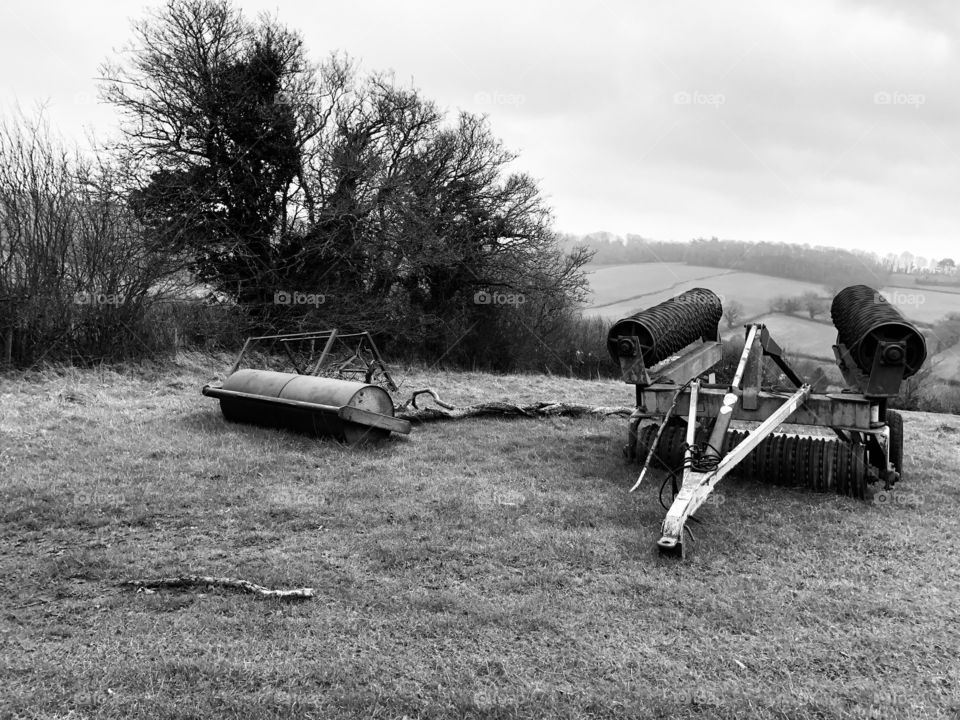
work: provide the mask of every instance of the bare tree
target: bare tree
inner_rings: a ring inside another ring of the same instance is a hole
[[[531,176],[510,171],[516,157],[495,138],[485,118],[463,113],[451,121],[416,89],[399,85],[388,73],[360,76],[350,59],[334,55],[317,68],[308,61],[299,35],[270,20],[249,21],[225,0],[169,0],[159,12],[136,26],[134,41],[120,62],[104,65],[104,96],[126,115],[126,145],[147,170],[130,195],[131,205],[160,246],[192,254],[196,274],[256,313],[258,325],[289,328],[314,324],[382,330],[438,354],[456,340],[460,351],[471,349],[467,331],[489,324],[488,332],[505,332],[506,314],[492,315],[473,301],[479,290],[504,290],[530,298],[522,312],[510,315],[525,337],[544,336],[575,306],[587,283],[580,269],[591,254],[582,248],[566,254],[559,251],[549,209]],[[330,299],[320,307],[276,307],[280,290],[307,291]],[[490,348],[478,339],[473,349]]]
[[[303,146],[320,132],[312,94],[316,78],[315,69],[307,62],[299,35],[270,20],[247,21],[239,11],[223,0],[171,0],[159,11],[135,26],[134,39],[121,60],[103,64],[103,99],[117,106],[124,116],[125,152],[144,162],[145,175],[131,193],[131,205],[163,246],[191,249],[200,278],[230,287],[239,300],[265,303],[282,273],[277,245],[278,231],[296,220],[297,200],[304,202],[308,219],[314,210],[303,163]]]
[[[723,305],[723,315],[728,328],[733,328],[744,315],[745,308],[738,300],[733,300]]]
[[[0,307],[8,325],[4,330],[4,360],[27,364],[41,357],[88,359],[152,352],[155,348],[143,334],[144,318],[156,284],[171,272],[175,262],[166,252],[158,252],[144,244],[141,228],[118,194],[124,167],[100,157],[84,157],[54,138],[41,112],[31,119],[18,112],[0,120]]]
[[[800,303],[803,309],[805,309],[811,319],[815,319],[817,316],[826,312],[828,306],[827,301],[816,293],[811,291],[806,291],[800,297]]]

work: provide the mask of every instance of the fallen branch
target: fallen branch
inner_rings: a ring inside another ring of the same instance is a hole
[[[424,422],[481,416],[500,415],[504,416],[539,417],[554,416],[577,417],[588,415],[607,417],[612,416],[628,417],[634,412],[634,408],[597,406],[556,402],[542,402],[521,406],[503,402],[490,402],[467,406],[459,407],[443,402],[435,391],[431,389],[416,390],[407,401],[395,409],[395,416],[413,422]],[[438,407],[418,407],[417,398],[421,395],[430,395]]]
[[[302,588],[287,590],[274,590],[244,580],[229,578],[193,575],[180,576],[142,580],[129,580],[120,584],[133,587],[139,590],[161,588],[208,587],[212,586],[225,587],[242,590],[249,593],[281,599],[308,599],[314,597],[313,588]]]

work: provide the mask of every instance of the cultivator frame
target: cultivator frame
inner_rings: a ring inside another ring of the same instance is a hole
[[[643,469],[631,492],[640,486],[654,457],[673,459],[672,471],[682,470],[682,477],[662,524],[658,547],[661,553],[685,557],[684,533],[687,521],[706,502],[718,483],[740,466],[759,476],[782,473],[790,484],[803,484],[864,499],[873,496],[870,487],[879,481],[889,491],[902,475],[902,418],[887,407],[888,399],[898,393],[901,380],[916,370],[926,356],[922,336],[904,320],[901,327],[878,323],[868,330],[876,335],[866,355],[863,351],[865,333],[851,341],[851,333],[839,332],[834,352],[848,388],[840,393],[826,393],[823,374],[807,382],[793,370],[764,324],[745,324],[746,341],[730,386],[701,380],[722,357],[721,340],[711,331],[683,350],[648,367],[644,355],[653,355],[638,336],[616,335],[617,327],[631,327],[622,321],[613,327],[607,343],[620,363],[623,382],[635,384],[637,408],[630,419],[627,456],[644,458]],[[773,435],[783,424],[830,428],[838,440]],[[770,358],[792,385],[786,388],[762,386],[763,359]],[[756,427],[745,433],[730,429],[732,421],[758,422]],[[860,303],[847,312],[867,315],[876,312]],[[842,310],[833,312],[838,329],[848,320]],[[658,422],[641,432],[640,425],[649,419]],[[914,361],[914,367],[905,367],[908,356]],[[842,342],[843,337],[856,346],[852,349]],[[673,423],[686,419],[682,428]]]

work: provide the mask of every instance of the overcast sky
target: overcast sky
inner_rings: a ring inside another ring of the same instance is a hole
[[[719,1],[545,2],[487,0],[469,3],[364,0],[360,2],[235,0],[248,15],[268,11],[302,32],[312,55],[319,60],[335,49],[346,51],[371,70],[393,69],[401,81],[414,83],[442,107],[488,113],[495,133],[521,156],[516,166],[536,177],[555,210],[557,230],[578,233],[603,230],[667,240],[706,237],[811,243],[959,259],[960,177],[960,3],[949,0],[916,3],[894,0]],[[51,122],[67,137],[81,139],[86,128],[106,137],[117,125],[113,109],[96,103],[97,66],[130,38],[129,21],[157,2],[6,2],[0,10],[0,102],[6,111],[16,102],[27,109],[46,101]]]

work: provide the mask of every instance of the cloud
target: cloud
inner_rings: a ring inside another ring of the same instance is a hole
[[[678,3],[616,1],[601,3],[491,1],[468,5],[415,0],[328,4],[239,0],[246,13],[268,12],[302,31],[315,59],[341,49],[361,59],[366,69],[393,69],[401,82],[412,81],[443,108],[488,113],[495,132],[522,155],[516,166],[538,178],[555,207],[559,230],[584,232],[601,229],[683,239],[699,235],[836,244],[884,251],[910,246],[935,257],[949,254],[960,215],[951,194],[960,182],[960,99],[952,86],[960,68],[957,43],[960,15],[952,0],[910,4],[892,0],[814,0],[800,4],[744,0],[722,3],[694,0]],[[20,69],[12,86],[19,97],[50,96],[59,113],[53,119],[71,131],[83,121],[104,129],[114,120],[108,108],[76,104],[74,96],[95,93],[96,66],[129,35],[127,17],[142,11],[133,5],[60,6],[39,1],[23,7],[4,26],[0,61]]]

